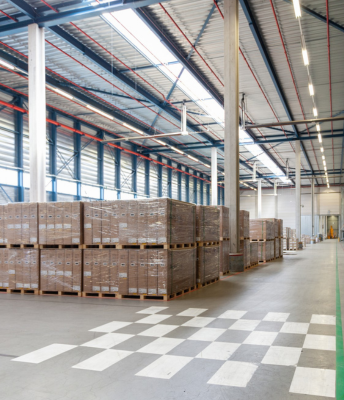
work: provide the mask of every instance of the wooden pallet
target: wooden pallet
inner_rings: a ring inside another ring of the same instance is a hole
[[[54,291],[40,290],[39,293],[41,295],[49,295],[66,296],[71,296],[80,297],[82,296],[82,292],[64,291]]]
[[[81,249],[83,248],[82,246],[84,245],[76,244],[40,244],[39,247],[41,249]]]
[[[220,271],[220,276],[226,276],[231,274],[231,270],[227,270],[229,271],[221,272]]]
[[[163,244],[134,244],[130,245],[124,244],[126,245],[120,244],[93,244],[91,245],[85,244],[80,248],[87,249],[180,249],[195,248],[196,246],[196,242],[190,242],[192,243],[172,244],[165,243]]]
[[[0,293],[7,293],[24,294],[32,294],[37,295],[39,294],[39,290],[37,289],[14,289],[4,288],[0,288]]]
[[[240,240],[245,240],[246,238],[246,240],[250,239],[250,237],[246,237],[242,236],[241,235]]]
[[[201,288],[217,282],[219,281],[219,278],[214,278],[206,282],[202,283],[197,283],[197,288],[199,289]]]
[[[257,266],[260,264],[257,262],[252,264],[251,263],[250,268],[252,268]]]
[[[26,249],[39,249],[39,244],[2,244],[1,243],[0,248],[8,248],[13,249],[11,248]]]
[[[250,241],[253,242],[266,242],[273,241],[276,239],[252,239],[251,237]]]
[[[247,266],[244,266],[244,270],[247,270],[251,268],[251,265]]]
[[[106,298],[122,299],[143,300],[167,301],[175,298],[182,295],[190,292],[196,289],[196,285],[191,287],[187,288],[176,293],[171,294],[167,295],[163,295],[141,294],[122,294],[107,292],[82,292],[82,297]]]
[[[220,241],[228,241],[231,239],[227,237],[223,238],[225,237],[220,237]]]
[[[207,242],[197,242],[197,247],[210,247],[219,246],[220,242],[218,241],[209,241]]]

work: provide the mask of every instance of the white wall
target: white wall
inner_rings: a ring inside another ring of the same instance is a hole
[[[336,188],[315,188],[314,205],[314,215],[339,215],[341,212],[341,196],[340,189]],[[285,226],[295,229],[295,188],[288,188],[284,189],[280,188],[278,191],[278,218],[283,219]],[[240,209],[250,211],[250,218],[256,218],[257,214],[256,197],[258,192],[248,191],[241,191],[240,204]],[[274,217],[275,206],[273,193],[273,189],[269,190],[262,190],[262,218]],[[301,213],[302,217],[311,216],[311,187],[301,189]],[[308,224],[308,218],[303,218],[305,228],[307,231],[302,233],[308,234]]]

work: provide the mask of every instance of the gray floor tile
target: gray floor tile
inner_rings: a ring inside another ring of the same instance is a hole
[[[259,325],[257,326],[255,330],[258,331],[275,332],[279,332],[282,326],[283,326],[283,322],[267,321],[261,321]]]
[[[303,349],[298,363],[298,367],[320,368],[321,369],[336,369],[336,352],[332,351],[323,350]]]
[[[228,330],[222,334],[216,341],[219,342],[226,342],[239,343],[243,343],[245,339],[249,336],[251,332],[247,331],[240,331],[232,330]]]
[[[269,346],[254,345],[242,344],[234,353],[230,358],[231,361],[236,361],[254,363],[260,363],[264,357],[269,348]]]
[[[173,355],[191,357],[195,357],[202,351],[210,344],[209,342],[201,341],[190,341],[188,340],[184,342],[175,347],[172,351],[169,352],[168,355]]]
[[[275,346],[282,346],[291,347],[302,348],[306,335],[300,334],[279,333],[278,334],[273,344]]]

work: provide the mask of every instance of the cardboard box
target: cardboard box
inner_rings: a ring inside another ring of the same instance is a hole
[[[146,250],[139,250],[138,253],[139,254],[138,259],[138,293],[141,295],[147,295],[148,291],[148,251]]]
[[[5,205],[0,205],[0,244],[6,244],[5,237],[5,208],[7,208],[7,206]],[[0,280],[1,282],[1,278]]]
[[[196,241],[202,242],[215,241],[220,241],[220,209],[216,206],[207,206],[197,205],[196,208]]]
[[[217,206],[220,212],[220,240],[222,240],[224,238],[230,238],[230,234],[229,217],[229,208],[224,206]]]
[[[258,242],[250,242],[250,265],[254,265],[258,264]]]
[[[114,249],[110,249],[109,251],[110,255],[109,258],[110,256],[109,280],[110,292],[114,293],[118,293],[119,289],[119,279],[118,275],[119,261],[119,255],[118,250]]]
[[[72,287],[72,291],[76,291],[78,292],[82,290],[82,253],[83,253],[81,249],[73,249],[73,264]]]
[[[93,290],[93,278],[92,274],[93,270],[93,250],[91,249],[87,249],[83,250],[83,258],[84,256],[83,263],[83,291],[86,292],[92,292]]]
[[[101,243],[106,244],[110,244],[111,242],[111,216],[112,210],[111,203],[107,202],[104,201],[103,203],[102,201],[101,220],[102,227],[101,234]]]
[[[251,234],[250,228],[250,224],[252,220],[250,220],[249,213],[249,212],[244,210],[240,210],[239,216],[240,234],[240,238],[241,240],[250,238],[250,232]]]
[[[229,255],[230,251],[230,241],[228,240],[223,240],[225,241],[220,241],[219,257],[220,257],[219,261],[220,265],[220,272],[225,273],[229,271],[230,271],[230,259]]]
[[[23,244],[27,244],[31,243],[30,238],[30,204],[28,203],[22,203],[21,224],[21,239],[20,243]]]
[[[72,203],[70,202],[66,202],[64,203],[63,204],[63,244],[69,244],[71,243],[72,231],[72,222],[73,218],[72,209]]]
[[[139,252],[140,250],[133,249],[129,249],[128,252],[129,261],[128,278],[128,294],[134,295],[138,294],[138,262]]]
[[[202,284],[210,281],[215,278],[218,278],[220,273],[220,254],[219,256],[220,246],[203,246],[197,248],[197,283]]]
[[[38,209],[39,221],[38,219],[39,227],[38,232],[39,237],[38,237],[40,245],[41,244],[47,244],[47,203],[39,203],[38,205]]]
[[[89,245],[93,244],[93,231],[92,216],[93,210],[92,203],[88,202],[85,202],[84,205],[84,242]]]
[[[98,251],[99,262],[100,264],[100,291],[103,292],[110,292],[110,283],[109,285],[110,277],[110,254],[108,249],[102,249]]]
[[[29,203],[29,207],[30,223],[29,221],[30,227],[29,226],[30,232],[30,241],[29,243],[33,244],[37,244],[38,242],[38,222],[39,218],[38,213],[38,203]]]
[[[22,230],[22,203],[13,203],[14,209],[14,239],[13,244],[21,244],[22,242],[22,234],[21,236]]]
[[[14,205],[13,203],[9,203],[7,206],[7,224],[6,228],[7,234],[7,243],[10,244],[15,244],[15,216]]]
[[[121,294],[128,294],[128,262],[129,264],[128,250],[124,249],[122,250],[118,250],[119,254],[118,277],[118,293]]]

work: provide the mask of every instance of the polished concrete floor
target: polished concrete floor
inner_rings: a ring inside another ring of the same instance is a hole
[[[0,392],[2,400],[34,400],[153,399],[265,399],[331,399],[335,398],[336,354],[336,257],[337,252],[342,309],[344,310],[344,247],[336,241],[329,240],[309,247],[298,253],[222,280],[218,283],[168,302],[0,294]]]

